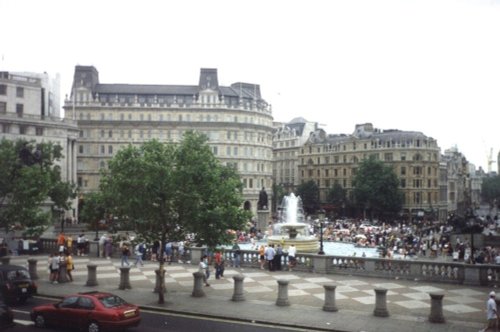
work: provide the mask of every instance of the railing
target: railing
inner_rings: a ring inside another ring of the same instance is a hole
[[[396,278],[409,280],[495,287],[500,287],[500,265],[488,264],[469,264],[457,262],[453,262],[426,260],[407,260],[376,258],[368,258],[348,256],[337,256],[296,253],[296,264],[293,268],[293,271],[332,274],[339,274],[372,277]],[[185,247],[183,256],[179,255],[178,248],[173,246],[172,262],[181,261],[185,263],[197,264],[207,248],[197,247]],[[260,258],[257,250],[240,250],[240,266],[248,268],[260,268]],[[40,252],[48,254],[58,251],[56,239],[46,239],[42,238]],[[234,262],[234,252],[230,249],[224,249],[222,253],[227,266],[232,266]],[[97,241],[89,241],[90,247],[89,255],[96,255]],[[281,256],[282,269],[287,271],[288,257],[286,253]],[[114,243],[112,256],[116,258],[120,257],[120,251],[118,247],[118,243]]]

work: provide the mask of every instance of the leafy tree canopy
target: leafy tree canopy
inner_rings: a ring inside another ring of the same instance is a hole
[[[484,178],[482,183],[481,192],[482,199],[490,205],[491,208],[495,206],[500,207],[500,176],[495,176]]]
[[[194,234],[196,243],[210,247],[228,243],[235,238],[227,232],[231,229],[241,229],[250,216],[250,212],[242,210],[242,184],[236,171],[231,167],[221,165],[212,153],[205,136],[194,132],[187,132],[179,144],[169,143],[165,144],[156,140],[148,141],[139,147],[130,145],[119,151],[109,163],[109,169],[103,176],[101,183],[102,194],[110,204],[112,214],[123,220],[128,227],[134,229],[139,236],[149,241],[159,240],[164,244],[169,241],[185,240],[187,234]],[[163,271],[163,250],[160,250],[160,271]],[[163,304],[163,292],[159,291],[159,302]]]
[[[399,188],[399,180],[393,169],[382,162],[371,157],[362,161],[353,180],[354,194],[355,199],[358,206],[369,211],[370,217],[374,217],[374,214],[379,217],[386,215],[393,215],[400,212],[403,204],[403,195]]]
[[[75,197],[75,188],[74,184],[62,181],[60,167],[55,163],[62,158],[62,147],[51,143],[36,143],[32,141],[21,140],[13,141],[4,138],[0,142],[0,227],[6,230],[15,225],[25,228],[28,235],[39,235],[50,221],[51,213],[42,209],[42,204],[49,199],[52,201],[54,208],[63,209],[69,209],[71,205],[70,199]]]
[[[297,191],[297,196],[300,196],[302,200],[304,211],[308,214],[313,214],[317,212],[320,208],[319,199],[319,188],[314,181],[311,180],[301,184],[297,188],[296,193]]]

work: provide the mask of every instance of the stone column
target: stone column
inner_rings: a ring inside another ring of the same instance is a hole
[[[333,312],[339,311],[338,310],[338,309],[335,302],[335,295],[336,285],[335,285],[329,284],[331,285],[324,285],[325,293],[325,300],[323,308],[324,311]]]
[[[37,260],[32,258],[31,258],[29,259],[28,260],[28,269],[32,280],[35,280],[39,279],[37,272]]]
[[[375,288],[377,289],[374,289],[376,296],[376,303],[374,311],[374,316],[381,317],[388,317],[389,313],[387,307],[386,299],[387,289],[379,288]]]
[[[431,309],[429,317],[429,321],[433,323],[444,323],[445,321],[443,314],[442,299],[443,301],[444,294],[440,293],[430,293],[431,301]]]
[[[160,276],[160,271],[161,270],[157,269],[155,271],[156,276],[156,280],[155,287],[153,291],[155,293],[159,293],[161,288],[161,283],[163,277],[163,285],[165,285],[165,279],[164,281],[165,273],[165,269],[163,272],[163,276]],[[165,288],[164,286],[163,293],[166,293],[166,287]]]
[[[67,265],[65,261],[59,263],[59,267],[58,280],[56,280],[60,283],[64,283],[68,282],[67,273]]]
[[[277,306],[290,306],[290,303],[288,299],[288,287],[289,281],[287,280],[277,280],[279,286],[278,287],[278,297],[276,303]]]
[[[98,284],[97,279],[96,268],[97,270],[97,265],[93,264],[89,264],[87,265],[88,275],[86,285],[87,286],[97,286]]]
[[[203,278],[204,274],[201,272],[195,272],[193,273],[194,281],[194,285],[192,293],[193,298],[194,297],[204,297],[205,295],[205,293],[203,289]]]
[[[11,257],[9,256],[5,256],[0,258],[2,265],[9,265],[10,263]]]
[[[130,267],[120,267],[120,280],[119,289],[122,290],[126,289],[130,289],[133,287],[131,287],[129,275]]]
[[[243,284],[244,276],[240,275],[235,275],[234,277],[233,275],[234,285],[234,292],[233,294],[232,301],[245,301],[244,291],[243,288]]]

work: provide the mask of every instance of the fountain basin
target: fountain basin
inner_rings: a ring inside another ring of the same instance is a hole
[[[299,235],[295,238],[290,238],[287,236],[281,236],[278,235],[274,236],[268,236],[267,241],[268,245],[274,244],[275,248],[278,244],[286,250],[292,243],[296,248],[298,253],[317,253],[319,249],[319,243],[316,237],[312,236],[304,237]]]

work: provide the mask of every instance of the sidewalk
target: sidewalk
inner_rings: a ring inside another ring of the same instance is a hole
[[[34,256],[38,261],[38,279],[39,294],[58,297],[77,292],[96,290],[102,290],[112,292],[145,309],[156,310],[208,317],[270,323],[276,325],[291,326],[314,330],[343,331],[451,331],[456,332],[477,331],[484,327],[486,299],[490,289],[478,287],[432,283],[424,283],[394,279],[369,278],[282,271],[277,272],[255,269],[242,269],[226,268],[224,279],[214,280],[213,273],[209,280],[211,287],[204,287],[205,297],[195,298],[190,295],[193,289],[193,272],[197,271],[197,266],[186,264],[165,265],[167,291],[164,305],[158,305],[158,294],[154,293],[156,262],[145,262],[144,267],[130,269],[131,290],[118,290],[120,277],[119,273],[120,261],[116,259],[103,259],[91,257],[75,257],[74,282],[54,285],[48,282],[48,276],[45,256]],[[445,295],[443,302],[443,314],[446,320],[444,324],[429,323],[428,318],[430,311],[430,299],[428,292],[442,291]],[[372,314],[375,307],[375,288],[387,288],[387,306],[390,316],[386,318],[376,317]],[[336,305],[339,312],[324,312],[324,284],[336,284]],[[276,306],[279,279],[289,280],[288,294],[291,305],[286,307]],[[231,301],[234,289],[233,278],[237,273],[244,276],[245,301],[239,302]],[[86,287],[87,271],[86,265],[90,262],[97,265],[97,287]],[[12,257],[12,264],[26,264],[28,256]]]

